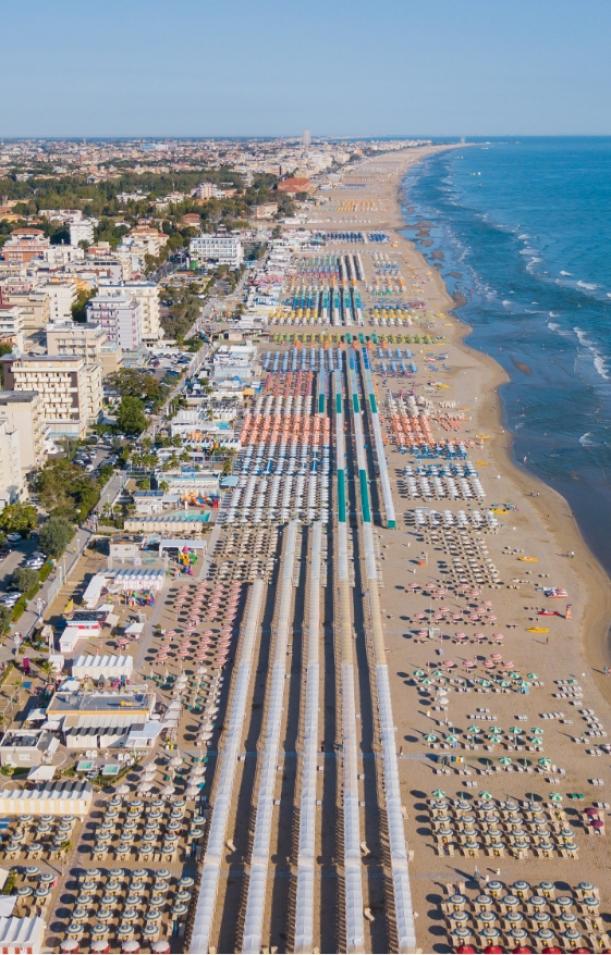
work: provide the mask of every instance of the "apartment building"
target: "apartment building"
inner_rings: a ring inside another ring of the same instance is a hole
[[[0,412],[0,447],[2,451],[0,455],[0,508],[19,500],[23,494],[26,486],[20,463],[20,441],[18,432]]]
[[[60,282],[52,281],[44,285],[41,290],[47,293],[49,301],[49,322],[54,323],[68,322],[72,320],[72,305],[77,301],[77,288],[76,283],[72,279]]]
[[[80,242],[85,242],[88,244],[93,244],[95,237],[95,228],[98,224],[96,219],[88,218],[72,220],[69,225],[70,241],[70,246],[78,246]]]
[[[87,305],[87,317],[88,323],[101,326],[110,342],[118,344],[122,351],[126,352],[138,350],[142,342],[143,323],[141,306],[135,298],[128,295],[124,288],[120,286],[105,287],[101,288],[93,299]]]
[[[3,377],[5,389],[26,392],[36,391],[41,399],[44,420],[51,438],[66,436],[81,438],[85,435],[88,424],[96,420],[102,405],[102,386],[101,369],[99,365],[87,365],[82,357],[62,355],[54,356],[49,355],[39,356],[30,355],[18,356],[11,355],[1,359],[4,373]]]
[[[238,269],[242,264],[244,257],[243,245],[239,238],[232,236],[201,235],[190,240],[189,249],[190,257],[197,262],[202,263],[221,265],[226,265],[233,269]]]
[[[109,342],[103,328],[97,324],[68,322],[48,326],[46,333],[47,347],[47,354],[56,356],[62,354],[83,357],[88,365],[100,364],[103,376],[115,372],[121,363],[122,353],[120,347],[114,342]]]
[[[16,282],[9,285],[4,285],[2,289],[2,303],[9,306],[15,306],[20,310],[22,318],[22,330],[25,337],[37,333],[48,324],[50,316],[50,301],[49,296],[44,288],[35,288],[30,281],[20,283]]]
[[[33,259],[43,257],[44,253],[49,249],[50,243],[44,232],[40,229],[25,227],[12,230],[11,236],[2,248],[2,255],[5,261],[14,264],[27,264]]]
[[[26,475],[43,465],[47,455],[47,431],[44,418],[44,411],[41,398],[37,392],[15,391],[0,391],[0,418],[6,419],[11,427],[18,433],[20,446],[19,450],[21,471]]]
[[[9,345],[13,351],[23,351],[24,347],[23,320],[22,310],[16,306],[7,305],[0,303],[0,344]]]
[[[105,284],[100,288],[100,294],[109,291],[115,293],[122,293],[138,303],[140,307],[141,323],[141,339],[145,342],[156,342],[160,337],[160,303],[158,286],[152,282],[130,281],[115,285]]]

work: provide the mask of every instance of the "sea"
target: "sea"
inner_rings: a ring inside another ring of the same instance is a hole
[[[568,501],[588,543],[607,571],[611,573],[611,138],[562,138],[497,138],[437,154],[411,169],[402,185],[402,202],[407,236],[442,275],[457,304],[456,314],[473,328],[466,342],[497,359],[510,379],[500,390],[504,424],[512,432],[514,460],[558,490]]]

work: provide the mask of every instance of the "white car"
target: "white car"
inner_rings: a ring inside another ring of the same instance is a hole
[[[14,607],[17,602],[21,596],[20,592],[10,592],[0,598],[0,603],[5,606],[10,608]]]

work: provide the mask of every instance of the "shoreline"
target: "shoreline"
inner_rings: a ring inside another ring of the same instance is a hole
[[[494,397],[484,409],[478,408],[477,420],[482,427],[494,433],[495,440],[487,450],[490,456],[515,487],[520,496],[528,497],[551,537],[565,554],[572,551],[576,554],[571,568],[585,591],[585,609],[579,621],[580,641],[586,661],[596,684],[607,703],[611,703],[611,684],[604,674],[604,666],[611,666],[611,584],[604,568],[591,550],[573,511],[565,497],[518,462],[514,454],[514,435],[504,420],[503,404],[498,389],[511,379],[496,359],[467,341],[474,328],[455,315],[457,304],[449,292],[437,265],[428,263],[415,243],[401,233],[407,226],[403,213],[404,181],[410,168],[435,154],[468,145],[451,145],[444,147],[430,147],[413,161],[408,161],[397,177],[394,199],[394,216],[390,226],[398,243],[407,247],[411,256],[430,277],[444,306],[444,317],[451,334],[447,334],[447,341],[470,359],[479,363],[492,377],[491,385]]]

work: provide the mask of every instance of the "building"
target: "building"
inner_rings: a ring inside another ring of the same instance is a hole
[[[70,246],[78,246],[80,242],[85,242],[89,245],[93,243],[95,238],[95,228],[98,224],[96,219],[83,218],[72,221],[69,226],[70,238]]]
[[[27,264],[35,258],[42,258],[51,245],[43,230],[27,227],[23,227],[13,230],[11,237],[2,248],[2,255],[5,261],[14,264]]]
[[[24,475],[21,467],[20,444],[19,433],[9,419],[0,415],[0,508],[17,501],[22,497],[25,489]]]
[[[255,207],[255,218],[258,220],[269,220],[274,218],[278,211],[278,204],[274,202],[269,202],[265,203],[261,203]]]
[[[99,290],[97,294],[87,305],[87,317],[88,323],[101,326],[107,337],[108,341],[116,343],[124,351],[136,351],[142,343],[142,310],[136,298],[132,296],[121,286],[105,286]]]
[[[296,195],[302,193],[310,194],[315,191],[315,187],[310,180],[304,177],[290,177],[280,182],[277,188],[279,192],[289,195]]]
[[[54,325],[49,325],[46,331],[47,351],[48,355],[70,355],[83,357],[87,364],[100,364],[103,377],[117,370],[121,362],[122,354],[119,345],[113,342],[108,342],[106,333],[101,326],[90,323],[67,322]]]
[[[84,437],[88,425],[97,419],[102,403],[102,389],[101,370],[99,365],[87,365],[82,357],[64,355],[22,356],[9,355],[1,359],[4,375],[4,383],[7,390],[38,392],[41,399],[43,416],[50,437],[66,436],[80,438]]]
[[[13,351],[24,351],[24,326],[22,310],[16,306],[0,304],[0,344],[9,345]]]
[[[46,446],[46,427],[43,410],[42,401],[38,393],[34,391],[5,391],[0,393],[0,419],[6,419],[10,426],[19,435],[19,454],[22,473],[26,475],[43,465],[47,455]]]
[[[31,768],[39,766],[49,761],[57,750],[60,741],[47,730],[29,730],[19,729],[7,731],[0,741],[0,765],[21,768]]]
[[[242,265],[244,257],[243,245],[239,238],[232,236],[201,235],[190,240],[189,251],[190,257],[196,262],[214,265],[226,265],[233,269],[238,269]]]
[[[215,382],[222,382],[231,379],[237,380],[244,385],[251,382],[255,373],[256,346],[248,344],[236,344],[220,345],[213,356],[212,377]]]
[[[144,281],[130,281],[120,284],[105,284],[100,287],[100,294],[110,291],[114,293],[122,293],[137,303],[140,307],[141,329],[141,339],[145,342],[155,342],[161,337],[159,288],[155,283]]]
[[[43,286],[43,290],[47,293],[49,301],[49,321],[53,323],[67,322],[72,320],[72,305],[77,301],[77,289],[76,282],[72,280],[57,282],[52,281]]]
[[[20,283],[15,282],[10,285],[4,285],[2,289],[2,300],[5,305],[18,307],[21,311],[22,321],[22,329],[25,336],[36,333],[47,326],[50,317],[49,304],[49,297],[45,288],[34,288],[31,283],[24,282]]]

